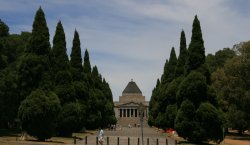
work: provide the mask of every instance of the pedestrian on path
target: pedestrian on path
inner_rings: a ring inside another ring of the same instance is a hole
[[[101,144],[99,145],[103,145],[104,139],[104,133],[103,129],[100,129],[98,137],[98,142]]]

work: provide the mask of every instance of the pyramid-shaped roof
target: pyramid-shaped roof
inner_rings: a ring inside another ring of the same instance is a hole
[[[134,83],[132,78],[131,82],[128,83],[128,84],[122,93],[125,94],[123,93],[128,94],[132,94],[130,93],[137,94],[142,94],[141,90],[139,88],[135,82]]]

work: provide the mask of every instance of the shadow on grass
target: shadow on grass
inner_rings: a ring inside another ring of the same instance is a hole
[[[15,137],[19,135],[21,132],[20,130],[16,129],[10,129],[12,130],[8,129],[0,129],[0,137],[5,136]]]
[[[236,132],[229,132],[229,134],[228,132],[226,136],[231,139],[236,140],[250,140],[250,134],[249,133],[245,133],[241,135],[240,135]]]
[[[49,141],[51,140],[47,141],[41,141],[33,139],[30,139],[25,141],[33,142],[36,143],[34,142],[47,143],[58,143],[56,144],[60,143],[63,144],[65,142],[59,141]]]
[[[183,145],[211,145],[213,144],[205,143],[194,143],[186,141],[179,141],[178,144]]]

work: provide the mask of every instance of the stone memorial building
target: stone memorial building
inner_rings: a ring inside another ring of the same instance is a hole
[[[141,91],[137,85],[132,79],[128,84],[122,93],[122,96],[119,96],[119,101],[115,101],[114,104],[115,115],[118,121],[117,124],[124,126],[128,125],[135,126],[136,126],[140,124],[139,111],[139,106],[141,103],[144,107],[144,110],[142,114],[143,116],[144,124],[147,124],[149,102],[145,100],[145,96],[143,96]]]

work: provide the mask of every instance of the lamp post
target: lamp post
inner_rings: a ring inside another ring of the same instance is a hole
[[[142,141],[142,145],[144,145],[143,132],[143,113],[145,109],[144,105],[141,103],[140,103],[138,108],[139,112],[140,121],[141,127]]]

